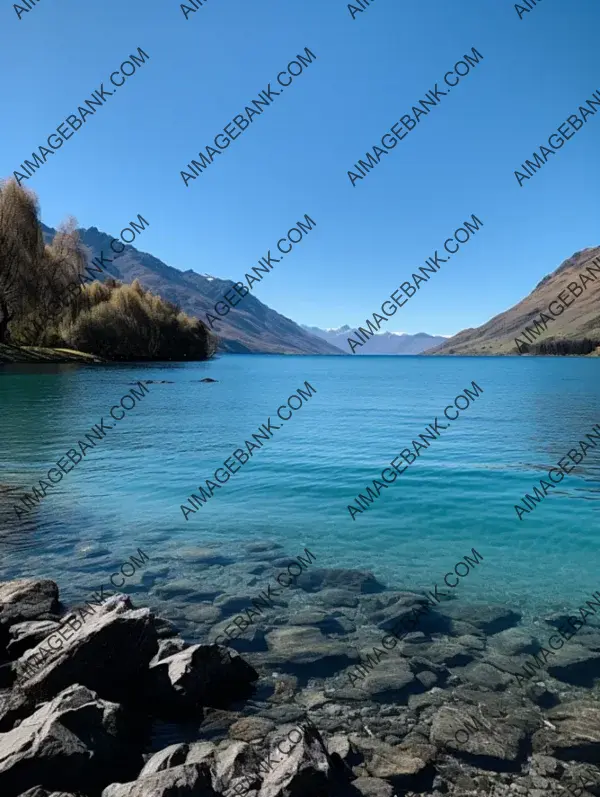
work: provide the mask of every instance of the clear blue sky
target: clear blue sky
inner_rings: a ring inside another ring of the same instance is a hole
[[[151,57],[26,184],[38,193],[45,223],[55,226],[70,213],[81,224],[115,234],[140,212],[152,225],[135,244],[175,267],[237,279],[307,212],[319,226],[254,289],[259,299],[295,321],[325,327],[360,324],[474,212],[485,227],[381,329],[446,335],[484,322],[530,292],[538,281],[576,251],[599,244],[600,114],[596,114],[522,189],[512,174],[600,84],[600,9],[597,0],[543,0],[521,20],[509,0],[376,0],[353,20],[342,0],[209,0],[186,20],[176,0],[43,0],[19,21],[10,2],[3,0],[0,12],[1,175],[8,176],[70,114],[139,46]],[[485,59],[354,189],[346,172],[401,117],[474,45]],[[200,177],[185,187],[179,171],[295,57],[307,46],[318,58]]]

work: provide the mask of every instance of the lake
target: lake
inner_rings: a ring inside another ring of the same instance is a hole
[[[125,590],[143,594],[138,603],[168,606],[170,616],[192,625],[199,597],[193,591],[223,577],[224,567],[198,565],[197,549],[216,545],[224,560],[240,561],[244,544],[266,540],[280,542],[286,555],[296,556],[308,547],[321,567],[364,568],[395,589],[431,590],[473,547],[484,559],[460,584],[460,601],[506,604],[522,612],[526,622],[537,625],[543,613],[579,607],[600,585],[597,575],[600,495],[598,447],[520,521],[513,507],[600,420],[599,360],[582,358],[372,357],[224,355],[208,363],[92,366],[66,365],[6,366],[0,369],[0,482],[30,489],[99,420],[140,380],[169,380],[170,384],[148,384],[148,392],[40,502],[21,522],[5,507],[1,544],[0,577],[45,576],[58,581],[64,601],[83,600],[140,547],[151,559]],[[411,466],[353,521],[347,508],[416,437],[474,381],[483,391]],[[269,418],[281,426],[209,500],[185,518],[180,506]],[[306,381],[317,391],[285,422],[277,419],[276,412]],[[242,575],[232,568],[222,589],[239,589]]]

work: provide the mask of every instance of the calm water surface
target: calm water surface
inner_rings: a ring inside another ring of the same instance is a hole
[[[600,418],[600,360],[573,358],[292,357],[227,355],[208,363],[97,367],[66,365],[0,367],[0,483],[30,488],[69,449],[140,379],[170,379],[174,384],[151,384],[147,396],[42,500],[35,522],[16,523],[4,507],[0,551],[0,577],[43,576],[57,580],[65,601],[84,599],[140,546],[152,557],[144,576],[132,578],[133,589],[151,596],[182,578],[206,580],[206,570],[196,571],[185,556],[188,549],[218,542],[224,556],[240,559],[243,542],[277,540],[291,556],[311,548],[321,566],[367,568],[392,586],[428,590],[474,546],[485,561],[460,584],[460,600],[508,603],[533,621],[547,611],[577,607],[600,587],[598,542],[600,501],[600,446],[520,522],[513,506]],[[352,521],[346,507],[416,435],[474,380],[485,391],[373,505]],[[179,506],[270,416],[307,380],[318,391],[270,440],[201,508],[186,521]],[[207,375],[217,383],[199,383]]]

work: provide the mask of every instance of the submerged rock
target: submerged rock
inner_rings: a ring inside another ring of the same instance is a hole
[[[578,797],[600,797],[600,704],[581,695],[599,678],[600,633],[586,627],[519,687],[515,676],[540,648],[538,639],[518,624],[520,613],[498,606],[471,606],[456,599],[422,610],[428,599],[414,592],[386,589],[368,572],[330,568],[310,569],[300,574],[294,587],[272,598],[272,606],[247,626],[237,640],[228,638],[243,622],[234,623],[271,576],[252,577],[253,568],[271,573],[287,562],[278,544],[257,542],[239,547],[244,561],[233,562],[222,555],[219,543],[201,542],[205,547],[180,551],[183,572],[161,567],[153,574],[152,599],[163,589],[172,617],[191,635],[182,640],[175,625],[145,609],[134,609],[129,597],[115,596],[87,615],[57,651],[50,650],[47,634],[57,637],[58,591],[53,582],[25,580],[4,588],[12,613],[5,627],[10,656],[17,660],[0,666],[0,685],[10,686],[13,665],[22,673],[10,691],[0,692],[0,796],[53,797],[61,790],[70,797],[189,797],[394,797],[407,793],[454,797]],[[397,622],[419,613],[419,625],[388,651],[381,640]],[[144,765],[138,744],[142,720],[154,719],[151,751]],[[22,666],[45,650],[48,659],[23,678]],[[198,640],[250,648],[243,658],[222,644],[198,644]],[[52,703],[55,719],[38,720]],[[308,711],[313,725],[297,734]],[[74,691],[71,709],[62,702],[71,687]],[[28,776],[16,789],[15,773]],[[155,753],[158,738],[169,745]]]
[[[313,568],[300,574],[296,582],[297,586],[308,592],[314,592],[322,589],[333,588],[340,588],[346,591],[362,593],[375,593],[384,591],[385,587],[375,577],[373,573],[356,570],[338,569]]]
[[[558,706],[548,711],[546,725],[536,733],[533,740],[533,748],[535,752],[542,753],[564,761],[576,761],[600,764],[600,704],[587,700],[576,700]]]
[[[317,628],[306,626],[288,626],[281,628],[277,628],[267,633],[265,637],[269,649],[267,653],[256,654],[257,660],[266,665],[277,665],[286,672],[301,671],[311,664],[311,672],[316,674],[320,673],[325,677],[346,668],[358,659],[358,653],[341,639],[326,636]]]
[[[500,771],[517,771],[525,757],[525,742],[527,735],[524,729],[505,720],[484,716],[481,711],[473,707],[452,705],[441,707],[436,713],[432,721],[430,738],[432,743],[448,750],[485,769],[496,769]]]

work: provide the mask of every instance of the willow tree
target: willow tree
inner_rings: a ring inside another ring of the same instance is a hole
[[[83,272],[86,262],[86,250],[79,240],[74,219],[70,219],[59,229],[50,245],[45,245],[39,217],[39,205],[36,195],[26,188],[18,186],[14,179],[0,183],[0,343],[10,340],[15,343],[30,344],[43,342],[53,327],[52,320],[62,313],[68,298],[67,289]]]

